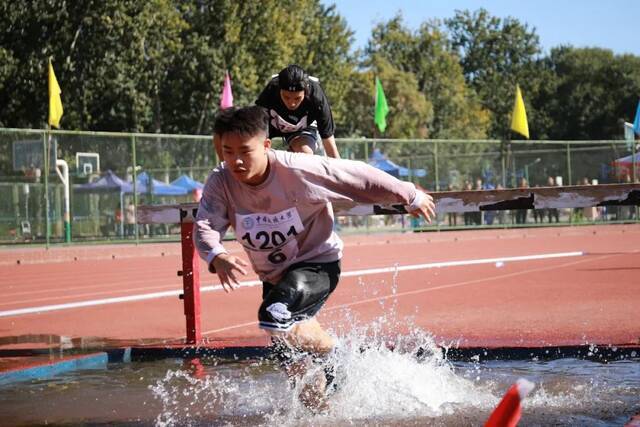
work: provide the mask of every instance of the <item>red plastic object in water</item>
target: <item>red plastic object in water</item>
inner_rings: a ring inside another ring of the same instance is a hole
[[[522,412],[521,407],[521,401],[534,387],[533,383],[525,379],[519,379],[516,383],[512,385],[506,393],[485,424],[485,427],[515,427],[518,423],[521,417]]]
[[[627,423],[624,427],[640,427],[640,414],[633,416]]]

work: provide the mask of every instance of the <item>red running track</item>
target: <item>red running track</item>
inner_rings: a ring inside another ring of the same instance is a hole
[[[430,331],[439,343],[457,343],[463,346],[541,346],[586,344],[639,344],[640,338],[640,225],[603,225],[574,227],[346,236],[342,281],[319,316],[321,323],[337,331],[351,328],[355,321],[365,323],[385,316],[393,321],[386,323],[385,332],[391,335],[403,332],[412,325]],[[179,243],[133,245],[91,246],[43,249],[8,249],[0,251],[0,349],[34,348],[34,341],[40,340],[45,347],[58,336],[95,345],[156,344],[180,342],[184,337],[185,320],[182,303],[175,295],[144,300],[75,307],[78,302],[92,304],[99,300],[181,290],[181,278],[175,274],[181,265]],[[247,286],[228,294],[218,290],[202,294],[202,330],[210,340],[266,342],[263,334],[255,325],[261,290],[259,286]],[[583,255],[498,263],[491,261],[474,265],[463,264],[471,260],[563,253],[583,251]],[[217,278],[201,268],[202,286],[219,284]],[[460,261],[463,265],[427,269],[423,264]],[[396,266],[400,268],[394,283],[394,273],[368,270]],[[39,308],[67,303],[66,308],[37,312]],[[243,252],[234,241],[226,245],[233,251]],[[25,314],[9,314],[18,309],[36,310]],[[256,276],[246,276],[243,281],[256,281]],[[401,270],[413,265],[414,270]]]

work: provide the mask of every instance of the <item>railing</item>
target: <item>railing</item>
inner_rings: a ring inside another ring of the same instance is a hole
[[[204,183],[209,172],[218,162],[209,136],[29,130],[25,129],[0,129],[0,244],[39,243],[43,244],[93,241],[153,241],[161,239],[177,239],[179,227],[138,225],[136,219],[136,205],[144,205],[193,202],[198,193],[175,194],[159,192],[153,185],[141,185],[140,175],[159,183],[168,183],[184,175]],[[481,188],[516,188],[524,178],[530,186],[546,186],[550,176],[559,185],[582,184],[586,182],[609,183],[638,182],[640,167],[636,161],[635,145],[624,141],[537,141],[338,139],[337,143],[342,157],[371,162],[404,180],[411,181],[431,191],[463,190],[467,181],[474,189],[479,178]],[[409,221],[403,217],[351,217],[341,220],[342,232],[403,229],[424,225]],[[592,215],[576,211],[563,211],[557,219],[561,223],[638,220],[637,212],[632,207],[601,208]],[[512,214],[483,215],[480,226],[536,225],[542,219],[535,212],[522,223]],[[478,221],[462,214],[442,214],[433,226],[441,229],[464,226],[478,226]],[[132,188],[117,187],[85,189],[80,188],[104,175],[108,169]],[[274,141],[275,148],[281,147],[280,141]],[[64,176],[65,164],[69,177]]]

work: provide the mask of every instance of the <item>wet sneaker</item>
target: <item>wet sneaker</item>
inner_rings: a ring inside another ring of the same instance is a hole
[[[332,363],[328,363],[323,368],[326,381],[325,396],[329,396],[333,394],[339,390],[339,384],[336,380],[336,366]]]
[[[434,357],[433,349],[420,347],[415,351],[414,356],[414,358],[419,362],[423,362],[428,359]]]
[[[322,367],[324,374],[326,382],[325,391],[325,395],[329,396],[333,394],[339,390],[341,381],[336,381],[336,377],[338,377],[335,361],[333,360],[335,356],[331,357],[333,352],[329,355],[317,356],[313,359],[313,363]]]

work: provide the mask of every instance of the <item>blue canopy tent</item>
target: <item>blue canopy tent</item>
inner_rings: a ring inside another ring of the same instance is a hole
[[[369,164],[388,173],[396,178],[412,176],[421,177],[426,177],[426,169],[411,169],[400,166],[389,160],[384,155],[379,149],[375,149],[369,161]]]
[[[424,177],[427,175],[426,170],[421,168],[417,169],[410,169],[400,166],[399,169],[399,173],[400,177],[410,177],[408,176]]]
[[[120,202],[120,206],[124,208],[124,193],[133,193],[133,188],[132,184],[121,179],[111,170],[107,170],[104,175],[95,181],[90,183],[74,185],[74,191],[81,193],[98,193],[119,192]],[[120,236],[124,235],[124,226],[122,220],[120,223]]]
[[[136,191],[139,193],[150,193],[156,196],[177,196],[186,195],[190,192],[185,188],[165,183],[155,179],[150,179],[150,176],[145,172],[143,172],[137,176],[136,185]],[[131,193],[133,192],[133,188],[131,188]]]
[[[197,181],[186,175],[181,175],[181,176],[169,184],[179,187],[184,188],[188,191],[191,192],[195,190],[200,190],[204,187],[203,183]]]
[[[74,190],[78,192],[113,192],[118,191],[123,193],[132,192],[132,184],[121,179],[111,170],[107,170],[104,175],[95,181],[90,183],[74,185]]]

